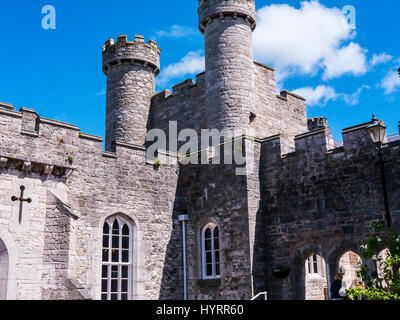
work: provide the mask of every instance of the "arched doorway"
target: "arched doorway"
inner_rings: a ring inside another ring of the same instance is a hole
[[[0,238],[0,300],[6,300],[7,296],[8,275],[9,259],[8,252],[6,247],[3,241]]]
[[[360,256],[352,251],[347,251],[341,256],[339,260],[338,271],[343,274],[343,280],[342,280],[344,287],[348,289],[354,287],[356,280],[361,281],[361,278],[357,276],[357,272],[360,270],[360,266],[361,260]]]
[[[393,272],[393,269],[390,267],[385,267],[385,263],[388,258],[389,260],[390,254],[390,252],[388,248],[384,248],[386,249],[381,250],[377,256],[377,260],[375,261],[378,278],[382,280],[381,284],[383,288],[387,288],[389,284],[385,279],[385,274]],[[386,273],[385,271],[386,268]]]
[[[326,265],[325,261],[319,254],[313,253],[305,262],[305,281],[306,279],[305,288],[305,300],[328,300],[328,287]]]

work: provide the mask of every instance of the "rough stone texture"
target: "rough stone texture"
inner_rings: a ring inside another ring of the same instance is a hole
[[[103,69],[107,77],[107,96],[106,119],[106,150],[113,151],[113,143],[116,141],[126,142],[138,145],[144,145],[146,134],[146,126],[151,98],[154,94],[155,88],[155,77],[159,72],[160,50],[154,42],[150,41],[148,45],[144,43],[143,37],[135,36],[135,42],[128,42],[126,36],[119,36],[117,43],[113,44],[113,40],[109,40],[103,49]]]
[[[334,275],[338,270],[339,257],[349,249],[360,255],[360,247],[364,242],[372,222],[383,219],[384,211],[380,175],[375,147],[370,139],[366,130],[367,123],[345,130],[343,134],[344,147],[327,150],[327,141],[332,140],[325,129],[297,137],[295,152],[285,155],[281,153],[281,137],[264,143],[264,156],[268,158],[265,177],[268,188],[265,192],[265,236],[267,240],[266,254],[269,258],[267,265],[267,287],[271,294],[271,298],[304,299],[304,261],[314,252],[319,254],[327,261],[329,285],[333,280]],[[388,144],[385,150],[386,174],[389,178],[388,185],[391,214],[398,227],[399,197],[400,187],[398,183],[399,167],[399,140]],[[287,279],[281,280],[274,278],[271,271],[274,266],[283,264],[291,267],[291,273]]]
[[[383,217],[384,212],[376,151],[366,131],[367,123],[344,129],[342,147],[335,143],[325,118],[307,119],[304,99],[285,90],[277,94],[273,68],[252,61],[251,34],[255,27],[254,0],[200,0],[199,5],[200,29],[205,35],[206,71],[196,76],[196,83],[189,79],[173,87],[173,93],[167,90],[154,95],[155,77],[159,71],[160,50],[154,42],[144,43],[143,38],[136,36],[134,42],[128,42],[126,36],[119,36],[117,43],[109,39],[103,49],[103,70],[107,76],[106,153],[102,149],[103,138],[80,132],[77,126],[40,117],[34,110],[26,108],[16,111],[10,104],[0,103],[0,278],[7,272],[7,287],[0,290],[0,296],[9,299],[101,299],[102,227],[108,216],[120,215],[131,224],[133,232],[131,299],[183,299],[182,230],[177,216],[187,211],[188,294],[190,299],[248,299],[262,291],[267,291],[270,299],[305,299],[305,260],[315,252],[326,260],[328,286],[339,266],[339,257],[348,250],[358,253],[372,222]],[[237,175],[238,165],[220,164],[198,165],[180,165],[160,149],[161,167],[146,159],[145,135],[147,130],[157,128],[169,133],[170,121],[176,121],[179,129],[230,128],[253,129],[240,146],[246,158],[246,175]],[[202,279],[200,234],[203,226],[210,222],[218,224],[220,231],[221,259],[221,278],[215,282]],[[384,146],[391,215],[398,228],[400,206],[400,139],[393,138]],[[19,205],[10,198],[19,195],[21,185],[25,186],[25,196],[33,198],[31,203],[23,203],[22,224],[18,223]],[[277,279],[271,271],[278,265],[289,266],[290,272],[286,279]]]

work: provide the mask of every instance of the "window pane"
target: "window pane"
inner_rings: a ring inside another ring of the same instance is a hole
[[[129,262],[129,250],[122,250],[122,262]]]
[[[113,234],[119,234],[119,225],[117,220],[115,220],[113,224]]]
[[[128,266],[122,266],[122,278],[128,278]]]
[[[109,260],[108,253],[108,249],[104,249],[103,248],[102,261],[107,261]]]
[[[122,248],[127,249],[129,248],[129,237],[123,237],[122,240]]]
[[[121,300],[128,300],[128,295],[126,294],[122,294],[121,296]]]
[[[214,232],[214,238],[218,238],[219,236],[219,228],[217,227],[215,227]]]
[[[117,250],[113,249],[112,252],[112,262],[119,262],[119,250]]]
[[[128,280],[122,280],[121,283],[121,292],[127,292],[128,290]]]
[[[218,250],[219,248],[219,239],[220,238],[216,237],[214,239],[214,250]]]
[[[102,294],[101,296],[101,300],[107,300],[107,294]]]
[[[102,278],[108,278],[108,267],[106,266],[102,266]]]
[[[220,258],[219,251],[215,251],[215,262],[218,263],[220,262]]]
[[[109,226],[107,222],[105,222],[103,226],[103,234],[108,234],[109,232]]]
[[[205,237],[206,239],[210,239],[211,237],[211,231],[208,227],[205,232]]]
[[[102,286],[101,290],[103,293],[107,293],[108,291],[108,286],[107,284],[108,280],[106,279],[104,280],[102,280]]]
[[[207,240],[205,242],[205,251],[210,251],[211,249],[211,239]]]
[[[212,252],[206,252],[206,263],[212,263]]]
[[[117,279],[118,277],[118,266],[112,266],[111,274],[111,278]]]
[[[122,229],[122,235],[126,235],[129,236],[129,228],[127,224],[124,224],[123,228]]]
[[[208,276],[212,276],[212,264],[207,264],[206,267],[206,275]]]
[[[112,294],[111,296],[111,300],[118,300],[118,294]]]
[[[112,248],[119,248],[119,236],[113,236],[112,239]]]
[[[118,292],[118,280],[111,280],[111,292]]]
[[[109,246],[109,236],[105,235],[104,237],[103,235],[103,248],[108,248]]]

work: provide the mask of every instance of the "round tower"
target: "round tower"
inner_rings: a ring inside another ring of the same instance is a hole
[[[250,116],[254,109],[254,97],[255,93],[254,76],[254,65],[252,45],[252,33],[256,26],[256,17],[255,0],[199,0],[199,27],[205,38],[206,100],[206,105],[209,127],[213,128],[224,129],[246,128],[250,123]]]
[[[103,71],[107,77],[106,114],[106,136],[105,147],[107,151],[112,151],[112,145],[114,141],[120,141],[137,145],[144,146],[147,130],[147,122],[151,99],[155,92],[155,79],[160,71],[160,49],[155,42],[151,40],[146,44],[142,36],[135,36],[134,42],[129,42],[126,35],[122,35],[117,38],[117,43],[112,39],[108,40],[103,48]]]

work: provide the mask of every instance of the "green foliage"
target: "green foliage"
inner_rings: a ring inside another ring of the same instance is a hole
[[[400,300],[400,279],[399,275],[400,259],[400,235],[393,229],[386,229],[382,222],[378,222],[373,224],[365,245],[361,246],[361,254],[365,260],[375,260],[378,268],[382,272],[378,273],[371,272],[366,264],[359,264],[360,269],[357,274],[364,282],[365,286],[357,286],[352,289],[346,290],[348,295],[351,299],[355,299],[361,297],[368,300]],[[378,253],[387,248],[387,254],[385,258]]]

